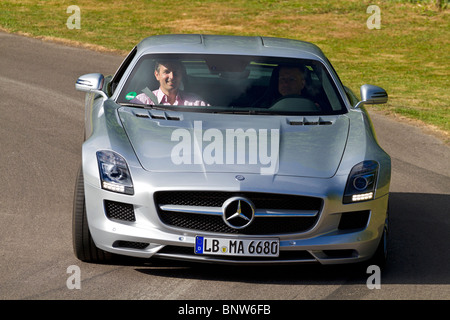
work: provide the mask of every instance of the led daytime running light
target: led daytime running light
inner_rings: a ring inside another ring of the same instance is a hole
[[[352,200],[353,202],[364,201],[373,199],[373,192],[368,192],[368,193],[352,195]]]
[[[125,186],[118,185],[116,184],[110,183],[103,181],[102,185],[103,189],[104,189],[116,192],[125,193]]]

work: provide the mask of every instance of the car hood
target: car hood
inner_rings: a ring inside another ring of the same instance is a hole
[[[224,114],[181,112],[140,109],[123,107],[118,110],[120,119],[138,159],[145,170],[157,172],[200,172],[204,173],[223,172],[288,175],[297,176],[327,178],[332,177],[338,169],[346,144],[349,128],[349,119],[346,115],[326,116],[289,116]]]

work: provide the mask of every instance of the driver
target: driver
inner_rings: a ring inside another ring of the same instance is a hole
[[[208,104],[199,97],[193,94],[186,93],[179,89],[182,82],[183,70],[181,63],[173,61],[161,61],[155,63],[155,69],[154,73],[155,77],[159,83],[159,89],[155,90],[152,92],[147,91],[136,96],[133,100],[145,104],[154,105],[157,98],[157,104],[164,105],[175,105],[198,106],[207,106]]]

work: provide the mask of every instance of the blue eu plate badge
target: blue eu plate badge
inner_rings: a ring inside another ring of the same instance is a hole
[[[197,235],[196,240],[195,253],[198,254],[203,254],[203,247],[204,241],[204,237],[198,236]]]

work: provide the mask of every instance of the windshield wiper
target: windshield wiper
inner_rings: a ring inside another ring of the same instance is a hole
[[[121,106],[134,107],[145,109],[160,110],[165,111],[169,110],[173,110],[173,109],[165,107],[158,106],[147,104],[128,103],[127,103],[120,103]]]
[[[248,109],[236,108],[230,107],[232,108],[229,108],[222,110],[215,111],[215,113],[226,114],[237,114],[256,115],[270,115],[274,114],[268,110],[260,110]]]
[[[180,106],[163,106],[146,104],[129,103],[120,103],[120,105],[130,107],[135,107],[143,109],[159,110],[163,111],[198,112],[206,113],[229,114],[257,115],[272,115],[277,114],[268,110],[264,110],[247,109],[240,107],[229,107],[222,109],[223,108],[218,109],[210,107],[200,107],[202,108],[196,107],[180,108]]]

